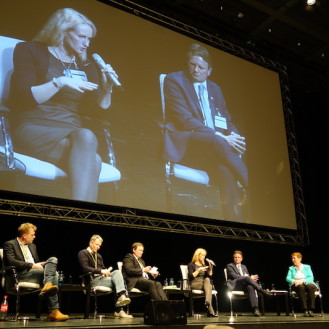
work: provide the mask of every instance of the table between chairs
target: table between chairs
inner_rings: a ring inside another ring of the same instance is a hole
[[[58,291],[58,299],[60,304],[61,304],[63,292],[69,292],[68,296],[67,307],[67,313],[70,314],[71,296],[71,292],[82,292],[88,294],[88,289],[80,284],[66,283],[68,284],[63,284],[58,286],[59,290]],[[87,298],[87,304],[85,307],[85,313],[89,313],[89,298]]]
[[[284,297],[285,302],[285,306],[286,316],[288,316],[290,315],[289,308],[289,294],[287,290],[269,290],[269,294],[271,294],[276,299],[277,311],[277,315],[279,316],[281,315],[280,304],[280,298]]]
[[[170,295],[179,295],[183,297],[182,299],[184,299],[184,296],[189,297],[191,296],[191,290],[185,290],[176,286],[177,285],[170,285],[168,286],[164,286],[163,289],[165,292],[168,298],[169,299],[170,299]],[[190,318],[192,316],[190,306],[189,309],[189,314]]]

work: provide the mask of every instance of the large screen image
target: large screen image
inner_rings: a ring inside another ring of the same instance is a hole
[[[14,0],[3,3],[0,15],[0,85],[1,115],[0,146],[1,190],[55,198],[119,206],[210,219],[292,229],[296,229],[296,218],[280,85],[279,73],[235,56],[136,16],[94,0],[25,1]]]

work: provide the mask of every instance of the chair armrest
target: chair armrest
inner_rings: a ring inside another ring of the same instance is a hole
[[[82,284],[86,286],[90,285],[90,284],[93,279],[93,277],[92,272],[89,272],[82,274],[78,277],[81,278],[82,282]]]
[[[14,270],[15,268],[15,266],[7,266],[5,267],[4,267],[1,269],[0,270],[1,273],[4,274],[8,271],[10,270]]]
[[[190,283],[188,279],[183,279],[182,282],[182,286],[183,290],[191,290]]]
[[[0,113],[0,143],[1,149],[0,154],[4,157],[4,161],[3,161],[6,168],[10,170],[15,169],[15,163],[14,154],[11,136],[10,135],[9,126],[7,118],[7,115],[9,111],[5,106],[1,104]]]
[[[0,104],[0,112],[4,112],[2,113],[8,114],[10,110],[9,109],[8,107],[1,103]]]

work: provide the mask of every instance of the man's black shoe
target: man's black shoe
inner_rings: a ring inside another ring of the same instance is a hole
[[[256,307],[254,310],[254,316],[260,317],[261,315],[259,309]]]
[[[258,292],[266,296],[272,296],[272,295],[269,290],[260,289]]]
[[[314,317],[313,311],[311,310],[308,311],[308,316],[310,317]]]
[[[308,310],[304,310],[304,317],[309,317],[309,311]]]

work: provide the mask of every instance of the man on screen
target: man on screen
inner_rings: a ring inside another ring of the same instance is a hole
[[[225,220],[239,221],[243,219],[242,207],[245,202],[246,190],[248,183],[248,175],[246,166],[241,158],[246,150],[245,137],[241,136],[232,122],[220,87],[208,79],[212,71],[210,56],[208,50],[198,44],[192,44],[187,55],[187,70],[167,74],[164,83],[164,89],[166,112],[165,147],[164,154],[165,159],[180,164],[207,171],[212,183],[220,187],[220,200],[223,211],[223,216]]]

